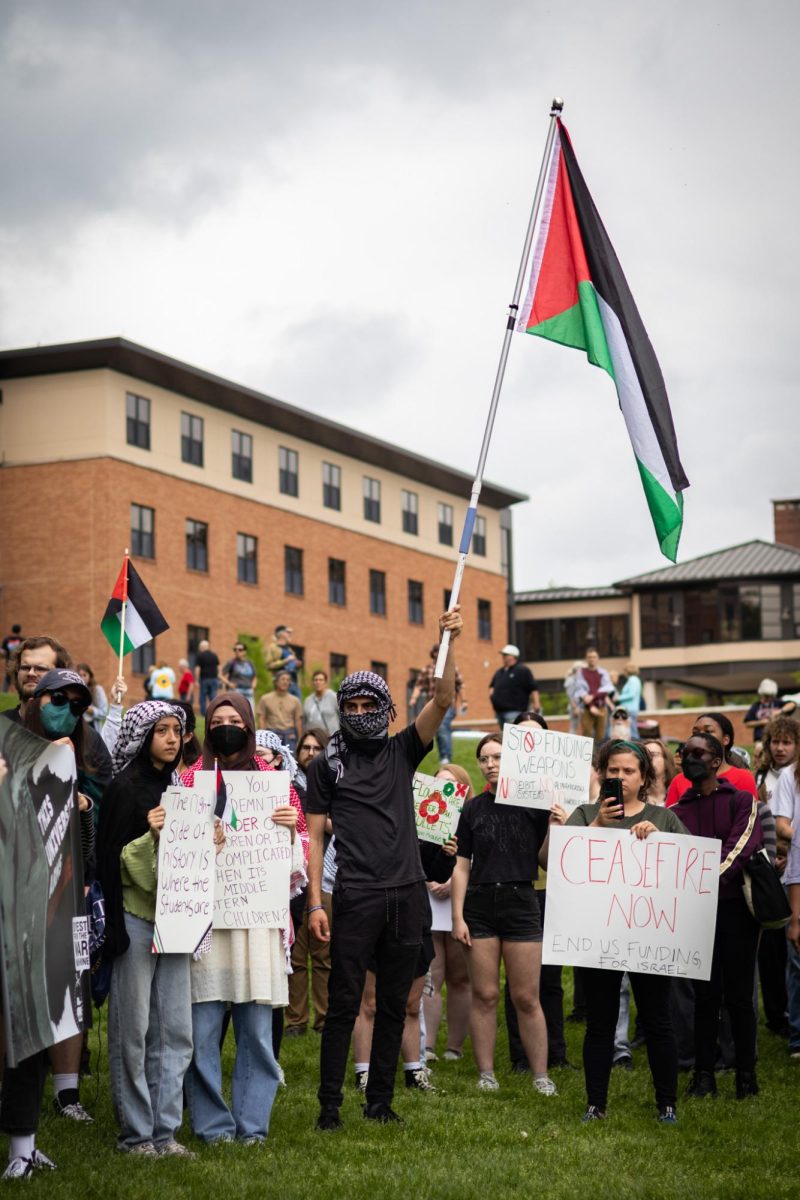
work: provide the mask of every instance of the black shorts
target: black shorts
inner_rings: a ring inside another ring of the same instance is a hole
[[[472,939],[497,938],[507,941],[542,942],[542,923],[538,898],[532,884],[519,882],[494,884],[468,888],[464,905],[463,916]]]

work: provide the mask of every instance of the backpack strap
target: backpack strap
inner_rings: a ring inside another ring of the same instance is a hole
[[[749,840],[753,831],[757,814],[757,809],[756,800],[753,798],[750,816],[746,827],[736,844],[730,851],[726,858],[720,867],[720,876],[724,873],[741,853]],[[735,808],[734,797],[730,796],[730,802],[731,816],[732,822],[735,815]]]

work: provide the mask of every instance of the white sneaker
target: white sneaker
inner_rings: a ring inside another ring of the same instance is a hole
[[[2,1176],[2,1181],[18,1178],[22,1179],[29,1178],[33,1175],[34,1169],[33,1161],[30,1158],[19,1156],[10,1159],[6,1168]]]
[[[485,1091],[495,1091],[499,1090],[500,1086],[493,1072],[485,1071],[480,1073],[477,1085],[478,1090]]]
[[[558,1091],[556,1085],[547,1075],[542,1078],[534,1078],[533,1083],[534,1089],[541,1094],[547,1096],[558,1096]]]
[[[53,1101],[54,1112],[59,1115],[65,1118],[78,1122],[93,1123],[94,1119],[84,1108],[78,1100],[72,1103],[62,1104],[58,1096],[54,1096]]]
[[[425,1047],[425,1062],[438,1062],[438,1056],[435,1051],[429,1047]]]
[[[445,1061],[452,1062],[461,1060],[463,1056],[462,1052],[458,1050],[448,1048],[445,1051],[443,1057]]]
[[[173,1138],[161,1145],[155,1147],[156,1151],[159,1156],[170,1156],[179,1157],[187,1159],[197,1159],[197,1154],[186,1147]]]
[[[149,1140],[131,1145],[127,1145],[117,1146],[117,1150],[121,1153],[131,1156],[147,1158],[157,1158],[159,1155],[152,1141]]]
[[[34,1148],[31,1158],[34,1168],[39,1169],[56,1170],[56,1164],[39,1150]]]

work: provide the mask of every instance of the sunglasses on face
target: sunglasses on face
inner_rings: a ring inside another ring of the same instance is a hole
[[[59,708],[68,705],[73,715],[78,716],[82,715],[86,710],[88,706],[84,701],[76,698],[70,699],[65,692],[54,692],[50,694],[50,703]]]

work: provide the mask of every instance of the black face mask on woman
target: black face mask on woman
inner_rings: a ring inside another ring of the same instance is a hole
[[[698,758],[691,756],[685,756],[682,762],[682,770],[685,777],[693,784],[702,782],[710,776],[711,772],[709,767],[703,758]]]
[[[208,739],[214,751],[218,756],[225,757],[233,756],[243,750],[248,740],[247,730],[239,726],[227,724],[216,726],[208,732]]]

